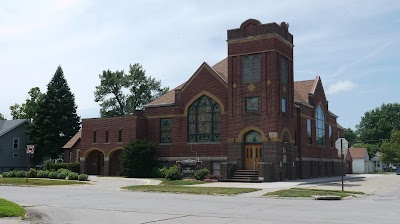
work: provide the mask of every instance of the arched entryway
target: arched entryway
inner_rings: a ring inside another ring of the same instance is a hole
[[[86,159],[86,166],[87,174],[94,175],[103,175],[104,173],[104,155],[101,151],[97,150],[93,150],[93,151],[89,153]]]
[[[262,161],[262,149],[261,151],[262,145],[261,143],[262,139],[260,133],[256,131],[250,131],[245,135],[244,156],[244,169],[247,170],[257,170],[257,163]]]
[[[110,175],[113,176],[121,176],[122,174],[122,169],[120,157],[122,152],[122,149],[117,149],[113,151],[112,151],[109,156],[110,160],[109,161],[109,165]]]

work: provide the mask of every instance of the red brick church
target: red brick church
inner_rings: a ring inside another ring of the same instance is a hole
[[[78,137],[65,148],[66,160],[71,162],[79,159],[81,164],[81,172],[106,175],[121,175],[119,156],[125,143],[134,139],[148,139],[158,144],[158,159],[167,165],[176,164],[180,165],[185,173],[193,172],[194,166],[206,167],[215,175],[225,179],[254,177],[264,181],[275,181],[289,179],[308,178],[340,175],[340,162],[334,143],[343,130],[337,123],[337,116],[330,111],[320,77],[310,80],[294,82],[293,55],[293,35],[289,32],[287,23],[278,24],[274,23],[263,24],[254,18],[241,23],[240,28],[227,30],[228,57],[212,66],[204,62],[186,82],[146,105],[143,111],[136,111],[130,116],[106,118],[82,119],[81,142],[76,144]]]

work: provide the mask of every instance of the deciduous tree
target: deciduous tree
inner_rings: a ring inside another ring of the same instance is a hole
[[[26,102],[21,104],[22,105],[16,104],[10,106],[11,116],[12,114],[13,119],[28,119],[32,120],[36,115],[38,108],[38,106],[43,99],[45,94],[41,93],[41,92],[39,87],[34,87],[30,89],[28,93],[30,98],[26,99]]]
[[[6,120],[3,114],[0,113],[0,120]]]
[[[384,142],[381,147],[382,157],[383,162],[395,164],[400,164],[400,131],[393,131],[390,141]]]
[[[101,116],[118,116],[131,114],[136,109],[140,109],[147,103],[167,92],[170,89],[167,87],[161,88],[161,81],[158,81],[150,76],[147,77],[144,70],[141,65],[137,64],[129,65],[129,73],[127,74],[123,71],[117,71],[115,72],[108,70],[99,75],[100,81],[100,85],[96,87],[94,94],[95,96],[95,102],[99,102],[101,107],[100,112]]]
[[[357,126],[357,132],[359,135],[360,141],[366,143],[376,143],[381,144],[383,140],[387,140],[391,138],[391,134],[393,130],[400,130],[400,103],[390,103],[388,104],[384,104],[381,106],[365,113],[360,122]]]

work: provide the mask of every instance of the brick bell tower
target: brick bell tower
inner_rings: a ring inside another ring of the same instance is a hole
[[[260,179],[266,181],[272,181],[297,178],[295,165],[296,157],[294,148],[295,130],[296,124],[294,114],[293,44],[293,37],[288,30],[289,25],[283,21],[280,25],[274,23],[262,24],[259,20],[249,19],[242,23],[239,29],[227,30],[228,56],[228,108],[227,112],[228,122],[228,155],[226,169],[227,178],[231,178],[237,170],[254,170]]]

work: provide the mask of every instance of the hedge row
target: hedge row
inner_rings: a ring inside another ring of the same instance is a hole
[[[24,178],[28,176],[28,177],[33,178],[37,177],[40,178],[61,179],[75,180],[84,181],[88,181],[88,175],[86,174],[79,174],[75,172],[69,171],[71,170],[61,168],[56,171],[41,170],[37,171],[35,169],[31,169],[31,170],[27,172],[22,170],[16,171],[3,172],[1,175],[5,178],[7,177],[10,178]]]
[[[75,163],[59,163],[49,162],[45,162],[45,170],[53,170],[66,169],[76,173],[79,173],[80,171],[80,164],[79,162]]]

